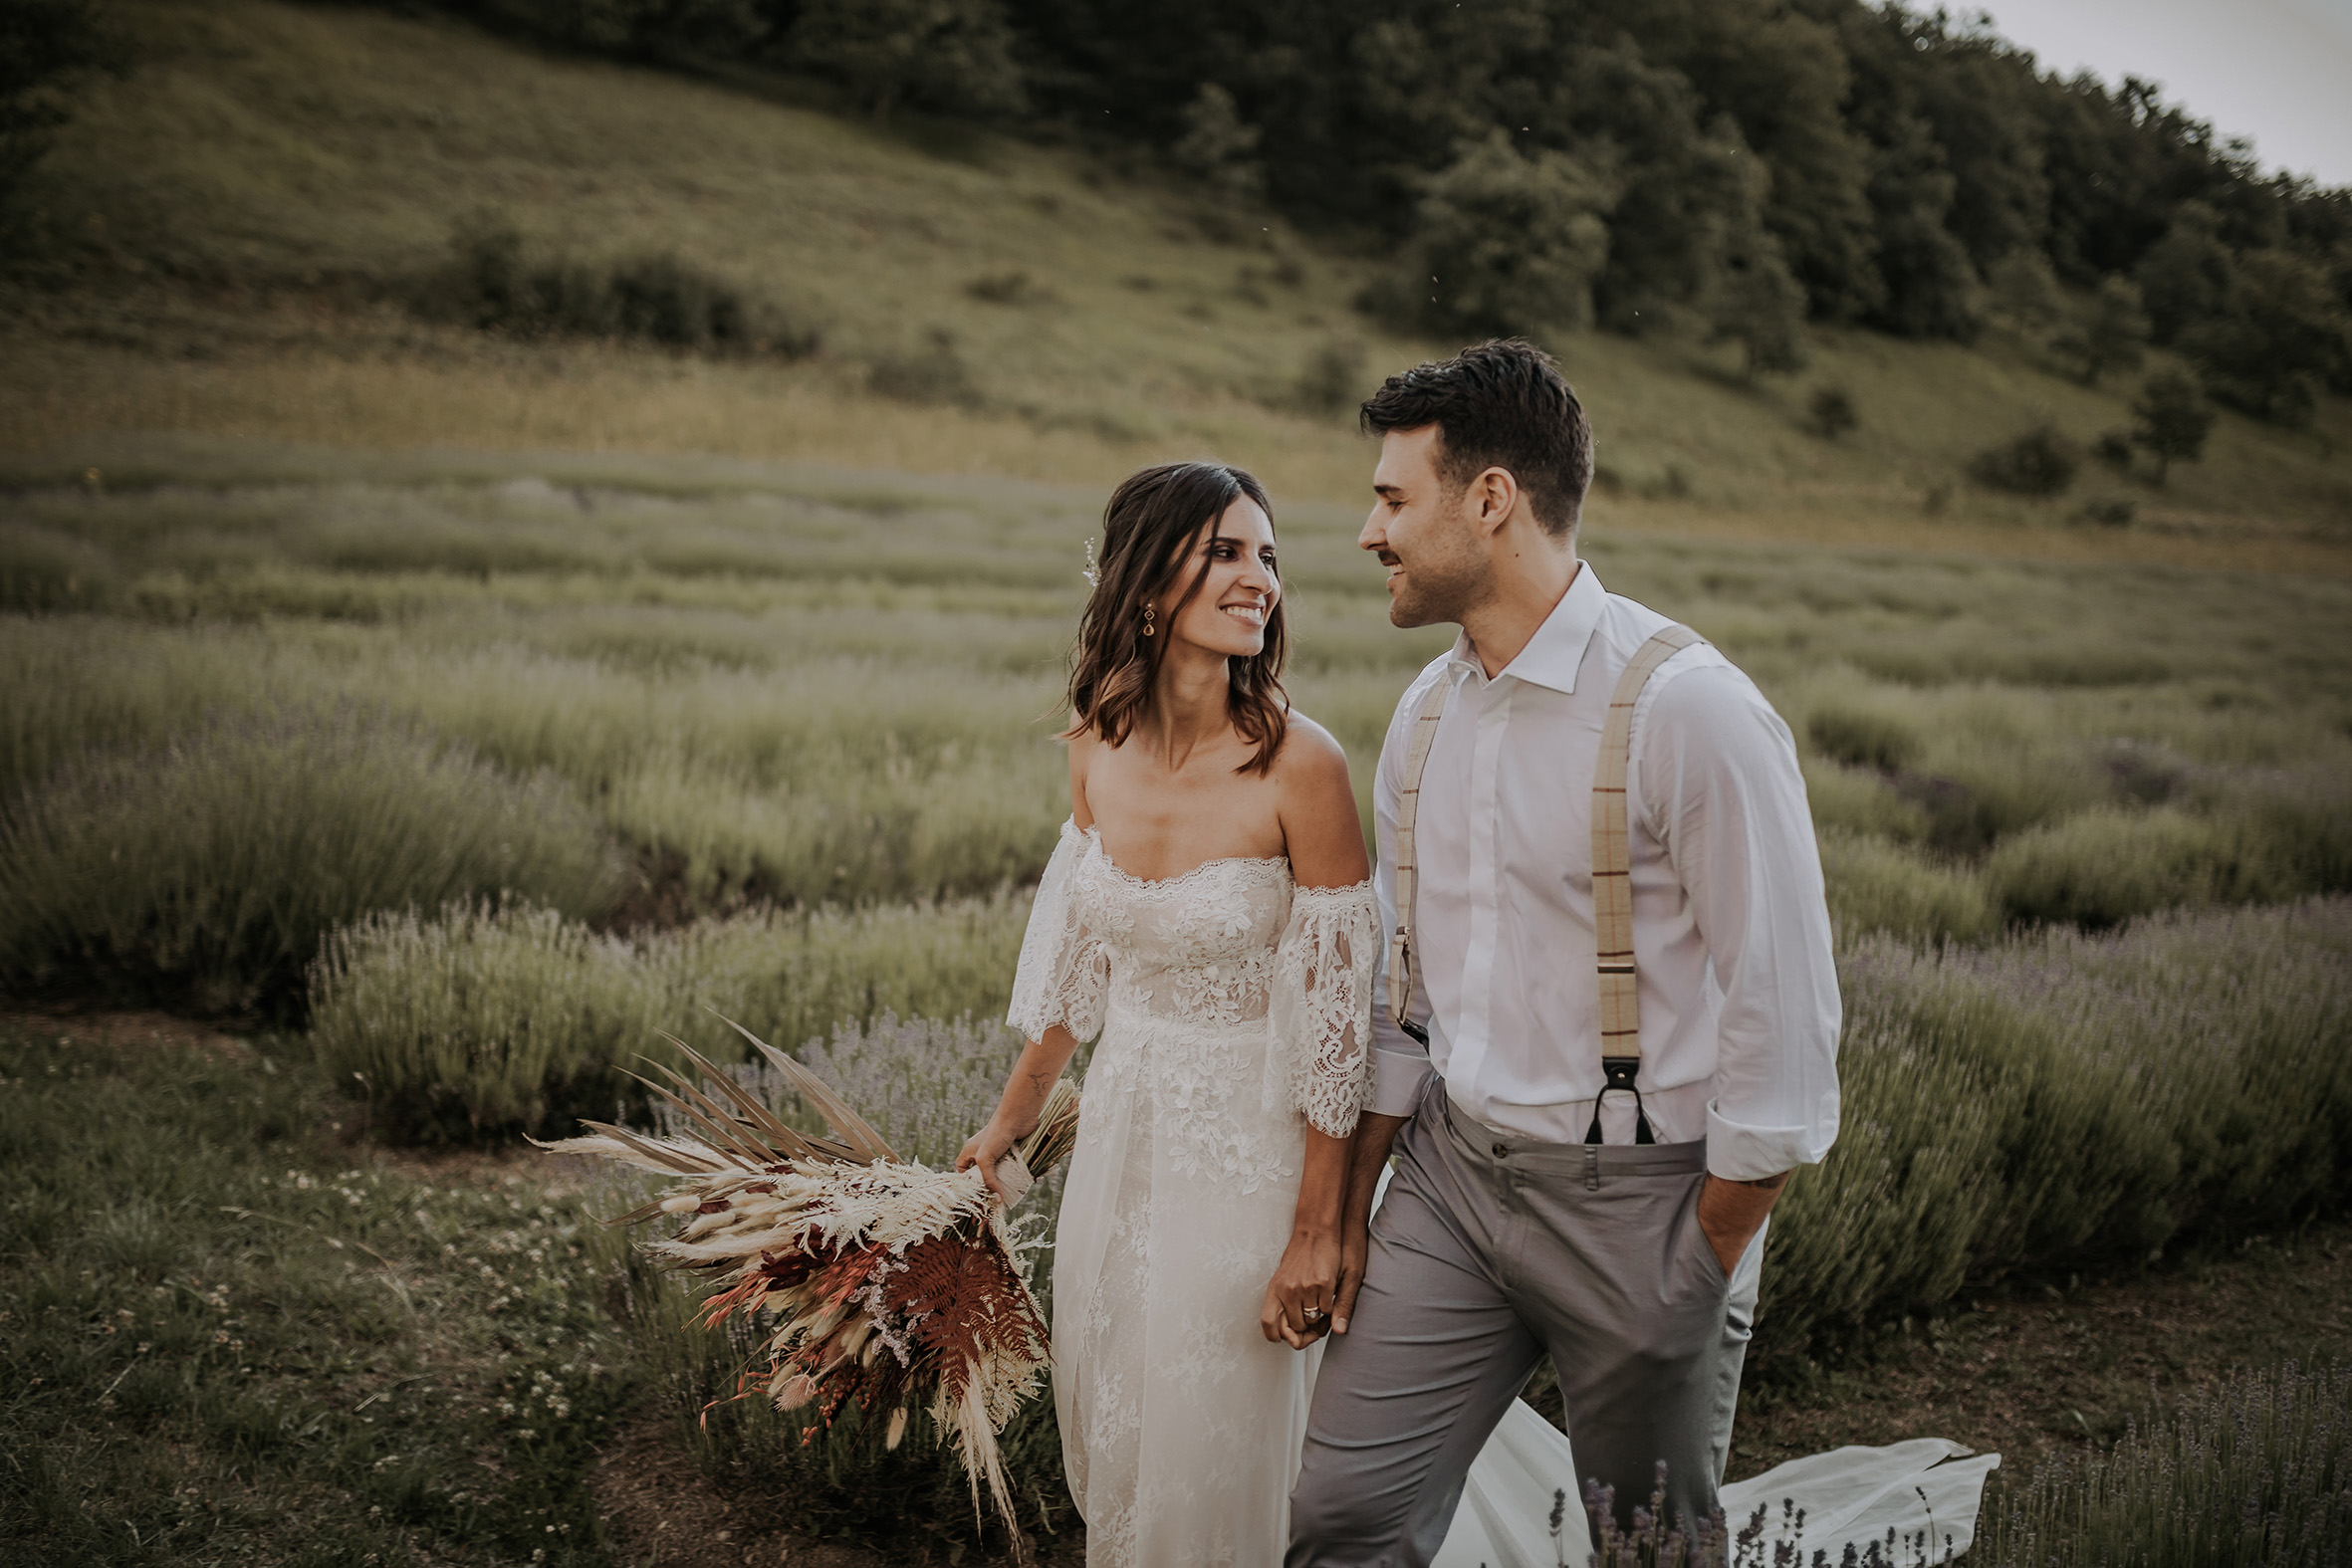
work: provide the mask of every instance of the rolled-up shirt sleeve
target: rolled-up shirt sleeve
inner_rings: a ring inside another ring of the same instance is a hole
[[[1390,1012],[1388,978],[1398,917],[1395,881],[1395,836],[1404,763],[1404,742],[1425,683],[1417,682],[1400,701],[1383,746],[1374,776],[1373,794],[1377,857],[1373,879],[1381,926],[1377,972],[1373,987],[1372,1087],[1366,1110],[1385,1116],[1411,1116],[1433,1071],[1426,1046],[1402,1031]],[[1417,986],[1412,1008],[1416,1021],[1426,1027],[1429,1006],[1426,992]]]
[[[1836,1137],[1840,1108],[1836,1055],[1842,1012],[1819,856],[1793,740],[1786,726],[1746,676],[1730,666],[1700,664],[1653,685],[1638,744],[1640,806],[1681,877],[1723,997],[1715,1095],[1708,1108],[1707,1163],[1712,1175],[1752,1181],[1822,1160]]]

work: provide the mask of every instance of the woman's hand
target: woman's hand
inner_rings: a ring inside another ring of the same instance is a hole
[[[1341,1251],[1337,1231],[1319,1228],[1296,1230],[1270,1283],[1261,1315],[1262,1332],[1269,1342],[1286,1343],[1294,1349],[1304,1349],[1328,1331],[1339,1282]]]
[[[984,1183],[999,1199],[1009,1205],[1016,1200],[1004,1190],[997,1169],[1034,1127],[1018,1131],[1006,1123],[1001,1112],[966,1143],[956,1160],[955,1169],[961,1171],[977,1168]]]

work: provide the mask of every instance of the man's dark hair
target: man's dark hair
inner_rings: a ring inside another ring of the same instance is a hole
[[[1551,355],[1523,338],[1506,338],[1470,347],[1444,361],[1426,362],[1389,378],[1361,407],[1361,428],[1371,436],[1438,426],[1437,467],[1441,478],[1456,494],[1490,466],[1510,472],[1528,498],[1533,517],[1553,537],[1573,534],[1593,471],[1593,441],[1586,413]]]

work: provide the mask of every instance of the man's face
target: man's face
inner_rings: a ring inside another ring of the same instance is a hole
[[[1445,483],[1436,466],[1441,440],[1440,428],[1433,426],[1385,434],[1373,481],[1376,500],[1359,538],[1360,547],[1375,554],[1386,567],[1392,625],[1407,627],[1460,621],[1492,592],[1493,570],[1475,525],[1472,487],[1454,488]]]

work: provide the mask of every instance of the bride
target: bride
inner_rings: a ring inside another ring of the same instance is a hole
[[[1054,1252],[1054,1390],[1070,1489],[1087,1526],[1089,1564],[1272,1564],[1281,1561],[1306,1418],[1310,1356],[1341,1288],[1340,1219],[1349,1138],[1369,1085],[1367,1040],[1379,922],[1345,755],[1325,730],[1289,708],[1279,679],[1287,643],[1270,501],[1256,478],[1222,464],[1184,463],[1143,470],[1109,501],[1095,587],[1082,619],[1069,687],[1071,814],[1040,887],[1018,971],[1010,1021],[1030,1039],[993,1117],[958,1158],[993,1184],[997,1162],[1035,1126],[1048,1093],[1081,1040],[1097,1035]]]

